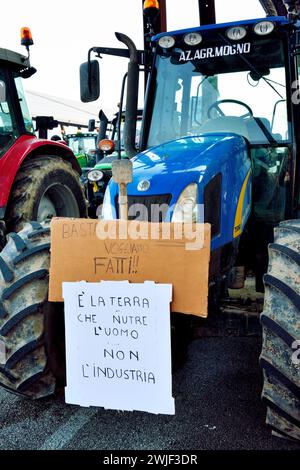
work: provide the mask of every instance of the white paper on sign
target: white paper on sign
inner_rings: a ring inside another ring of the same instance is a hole
[[[175,407],[172,395],[170,316],[170,303],[172,299],[172,284],[157,284],[149,281],[137,284],[126,281],[102,281],[98,283],[89,283],[82,281],[63,283],[63,293],[65,308],[66,354],[67,384],[65,391],[66,402],[83,406],[100,406],[108,409],[145,411],[157,414],[175,414]]]

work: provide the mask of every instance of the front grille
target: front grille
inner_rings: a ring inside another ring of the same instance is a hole
[[[166,216],[172,196],[171,194],[164,194],[162,195],[136,196],[128,195],[128,220],[139,220],[153,222],[162,222],[165,220]],[[119,217],[119,210],[118,197],[117,195],[115,201],[116,207],[117,217]]]

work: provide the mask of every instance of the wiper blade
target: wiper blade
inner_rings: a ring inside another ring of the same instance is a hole
[[[286,88],[286,86],[276,81],[272,80],[268,78],[266,78],[267,81],[278,85],[279,86],[284,87],[282,88]]]
[[[272,88],[281,99],[283,99],[283,97],[270,82],[270,80],[266,78],[262,75],[261,74],[261,78]]]
[[[237,55],[246,63],[250,70],[256,74],[257,74],[257,76],[263,79],[275,92],[282,100],[283,98],[283,97],[275,88],[270,82],[269,84],[269,79],[266,79],[262,74],[262,73],[257,70],[255,66],[244,57],[241,53],[237,51]],[[230,41],[224,36],[220,33],[219,34],[219,35],[227,44],[231,46],[232,45]]]

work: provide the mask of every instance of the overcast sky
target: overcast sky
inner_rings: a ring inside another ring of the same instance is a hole
[[[77,2],[69,0],[53,0],[46,2],[39,0],[13,0],[5,2],[5,6],[2,10],[2,19],[0,32],[1,42],[1,47],[10,49],[24,53],[25,49],[20,46],[19,31],[22,26],[30,26],[35,44],[31,48],[31,63],[38,71],[35,76],[25,81],[25,88],[36,91],[71,99],[79,100],[79,64],[86,60],[88,49],[92,46],[102,46],[119,47],[120,43],[115,39],[114,32],[119,31],[129,35],[140,49],[143,45],[142,28],[142,0],[89,0],[85,2]],[[121,79],[126,70],[126,59],[106,57],[101,62],[101,95],[97,104],[105,109],[114,109],[116,104],[119,100]],[[258,0],[216,0],[217,22],[235,21],[241,19],[265,17],[264,12]],[[199,23],[198,0],[167,0],[168,16],[168,30],[197,26]]]

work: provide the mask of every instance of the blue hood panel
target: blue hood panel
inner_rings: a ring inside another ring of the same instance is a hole
[[[212,239],[212,250],[231,242],[233,238],[237,209],[240,197],[242,197],[242,219],[241,226],[244,227],[250,212],[252,178],[246,178],[251,169],[251,163],[248,147],[245,139],[239,135],[228,133],[219,133],[217,134],[203,134],[196,136],[191,136],[168,142],[139,154],[132,159],[133,165],[133,181],[127,186],[128,196],[139,196],[144,197],[171,194],[170,206],[165,221],[171,221],[173,208],[182,192],[190,183],[198,183],[198,203],[203,205],[205,187],[216,175],[221,174],[221,212],[220,216],[221,224],[220,233]],[[118,186],[111,181],[108,189],[113,202],[118,192]],[[150,184],[148,191],[138,191],[138,182],[148,180]],[[242,184],[247,181],[244,190]]]
[[[220,164],[235,156],[240,155],[240,152],[245,150],[245,141],[242,137],[231,134],[219,134],[217,135],[208,134],[183,138],[179,140],[175,140],[153,148],[133,158],[133,166],[134,176],[133,181],[128,187],[128,193],[139,195],[170,193],[181,191],[185,188],[187,184],[201,180],[204,184],[211,179],[212,176],[220,171]],[[141,193],[137,190],[137,186],[140,181],[145,179],[149,180],[151,184],[147,192]]]

